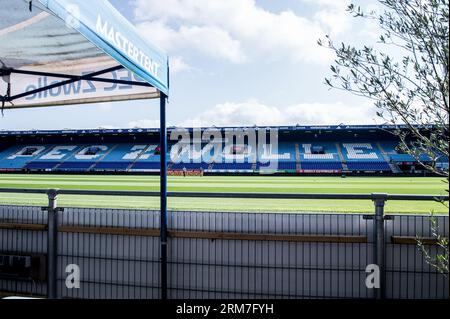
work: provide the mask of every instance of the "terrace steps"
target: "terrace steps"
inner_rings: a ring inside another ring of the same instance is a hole
[[[83,148],[83,146],[79,147],[75,147],[75,149],[71,152],[69,156],[65,157],[67,158],[59,162],[58,163],[52,170],[54,171],[59,169],[61,165],[68,161],[71,158],[81,149]]]
[[[299,144],[297,143],[295,143],[295,154],[296,166],[296,170],[299,171],[302,169],[301,166],[300,155]]]
[[[88,168],[88,171],[90,171],[107,156],[111,153],[112,153],[114,149],[118,147],[118,144],[116,144],[112,147],[102,156],[93,164]]]
[[[384,160],[388,163],[390,168],[391,168],[392,172],[396,173],[400,173],[401,171],[398,166],[394,163],[390,161],[390,159],[384,150],[380,142],[376,142],[376,144],[378,148],[380,151],[381,155],[382,155]]]
[[[346,162],[342,153],[342,151],[339,143],[335,143],[338,153],[337,153],[341,162],[343,170],[346,171],[348,171],[349,170]]]
[[[136,163],[140,158],[152,145],[147,145],[146,147],[142,149],[140,153],[138,155],[126,169],[127,172],[131,170],[131,169]]]

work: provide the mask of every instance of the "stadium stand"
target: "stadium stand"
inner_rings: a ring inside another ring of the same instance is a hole
[[[341,143],[343,154],[348,170],[355,171],[392,171],[388,163],[384,158],[380,149],[375,145],[378,143],[368,142],[360,142],[358,143]]]
[[[247,144],[229,144],[222,140],[213,145],[202,142],[193,145],[169,142],[167,158],[169,170],[199,170],[210,173],[227,173],[275,171],[281,173],[326,173],[355,172],[390,173],[413,172],[420,169],[418,162],[411,156],[397,151],[398,142],[393,135],[373,127],[355,127],[347,126],[345,131],[330,127],[324,132],[322,127],[293,127],[279,128],[283,134],[279,136],[278,144],[269,145],[264,143],[257,147]],[[101,172],[159,172],[159,142],[158,130],[147,129],[131,130],[56,131],[46,132],[35,131],[19,132],[8,132],[0,131],[0,171]],[[439,167],[448,168],[448,158],[441,156],[438,162]],[[423,153],[420,160],[427,161],[431,160]]]
[[[21,169],[25,167],[29,161],[33,160],[43,153],[47,146],[41,145],[16,145],[6,149],[0,153],[0,168],[5,169]]]
[[[106,162],[102,162],[104,161],[97,163],[93,168],[93,170],[100,171],[126,171],[128,168],[132,163],[132,162],[121,161],[113,162],[110,161]]]
[[[303,150],[301,157],[301,161],[307,162],[310,161],[339,161],[338,152],[336,146],[332,143],[326,143],[324,142],[319,144],[317,143],[301,143],[300,150]]]
[[[158,171],[160,167],[160,163],[158,162],[135,162],[130,170],[131,171],[139,172],[150,171]]]
[[[340,158],[338,154],[338,150],[335,143],[325,142],[304,142],[299,144],[300,156],[300,164],[301,170],[305,172],[324,171],[339,171],[343,170],[342,164]]]
[[[363,162],[355,161],[351,161],[346,163],[349,170],[364,171],[388,171],[391,169],[390,168],[387,162],[381,161],[361,161]]]
[[[76,172],[80,172],[89,170],[92,166],[96,164],[96,162],[90,162],[92,161],[87,162],[77,161],[69,161],[67,162],[62,163],[58,166],[58,170],[62,171],[71,172],[71,171]]]
[[[232,172],[245,171],[251,171],[253,166],[252,163],[213,163],[212,169],[210,169],[214,172],[215,171],[228,171]]]
[[[182,169],[191,170],[198,170],[202,169],[204,170],[208,169],[210,164],[202,162],[203,163],[171,163],[169,166],[170,169],[175,170],[184,170]]]
[[[347,161],[357,160],[358,161],[376,161],[383,160],[378,150],[370,143],[342,143],[342,146],[345,151],[343,154]]]
[[[333,161],[311,161],[307,162],[303,162],[301,165],[302,169],[306,171],[316,171],[335,170],[341,170],[343,169],[342,164],[341,162]]]
[[[257,170],[270,170],[274,169],[282,171],[286,171],[295,172],[297,169],[297,163],[295,162],[279,161],[279,162],[275,164],[268,162],[269,163],[264,163],[258,162],[257,167],[256,165]]]

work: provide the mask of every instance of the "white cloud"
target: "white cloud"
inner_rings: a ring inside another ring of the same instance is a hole
[[[301,3],[307,4],[316,9],[313,19],[317,21],[322,25],[325,32],[331,36],[333,40],[343,41],[349,43],[360,44],[362,40],[365,43],[371,43],[378,40],[380,32],[379,24],[377,19],[365,19],[360,17],[356,18],[351,13],[346,10],[351,3],[356,7],[360,7],[364,12],[369,13],[373,12],[380,13],[383,11],[383,7],[377,0],[297,0]]]
[[[324,28],[327,33],[332,36],[336,35],[341,34],[350,30],[352,23],[352,19],[351,15],[341,8],[337,9],[333,9],[329,10],[329,9],[318,11],[315,15],[315,19],[321,22],[322,25],[324,25]]]
[[[169,52],[174,52],[180,57],[187,50],[192,49],[200,53],[210,57],[219,58],[239,63],[245,60],[245,55],[241,49],[239,42],[235,40],[223,29],[213,26],[182,26],[177,30],[170,28],[161,21],[147,21],[137,25],[138,30],[140,30],[143,36],[147,38],[158,46]]]
[[[136,0],[135,5],[135,16],[139,21],[137,26],[141,31],[143,35],[170,53],[180,54],[187,49],[193,49],[205,55],[223,59],[236,63],[243,62],[251,58],[258,57],[283,60],[288,59],[293,62],[302,62],[328,64],[332,57],[329,51],[316,45],[317,39],[324,37],[325,33],[323,27],[331,24],[337,24],[338,19],[332,15],[325,16],[321,19],[311,19],[296,14],[290,10],[286,10],[279,13],[273,13],[258,6],[254,0],[232,0],[222,1],[200,0],[171,0],[162,2],[158,0]],[[328,23],[323,23],[324,18]]]
[[[376,114],[376,108],[371,101],[366,101],[360,104],[355,105],[351,105],[340,102],[330,103],[302,103],[281,107],[272,106],[263,104],[255,100],[250,100],[238,103],[228,102],[218,104],[205,111],[178,123],[167,123],[170,125],[185,127],[234,126],[251,126],[256,125],[260,126],[273,125],[337,125],[342,123],[350,125],[375,124],[379,124],[383,121]],[[142,119],[128,123],[127,127],[131,127],[150,128],[159,127],[159,120],[151,119]]]
[[[346,5],[351,2],[348,0],[300,0],[300,2],[318,5],[320,6],[331,7],[337,8],[335,7],[341,7],[342,5]]]
[[[185,62],[183,58],[178,56],[174,56],[173,58],[172,56],[169,62],[170,64],[170,72],[173,74],[181,72],[192,69],[192,67]]]
[[[376,114],[376,109],[369,101],[358,105],[348,105],[340,102],[332,103],[302,103],[281,108],[262,104],[254,100],[249,101],[240,103],[233,103],[229,102],[217,105],[210,109],[192,118],[188,119],[180,124],[182,126],[202,126],[209,126],[213,125],[220,126],[284,125],[330,125],[343,123],[346,124],[375,124]]]
[[[351,1],[349,0],[298,0],[302,3],[308,4],[313,6],[316,10],[312,18],[316,21],[318,21],[323,28],[326,33],[333,36],[341,34],[350,30],[353,21],[352,15],[347,12],[346,10]]]
[[[239,42],[235,40],[224,30],[215,26],[207,26],[203,27],[195,26],[190,27],[182,26],[177,35],[179,39],[178,43],[183,42],[184,46],[187,47],[192,46],[192,47],[209,56],[217,58],[221,58],[237,63],[244,61],[246,59],[245,55],[241,49]]]

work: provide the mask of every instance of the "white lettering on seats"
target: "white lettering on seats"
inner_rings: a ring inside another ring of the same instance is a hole
[[[373,150],[372,144],[368,143],[342,143],[343,147],[346,149],[347,153],[347,158],[350,159],[379,159],[376,153],[374,152],[369,152],[365,153],[365,150]]]
[[[88,146],[84,148],[75,155],[75,159],[84,160],[92,160],[100,157],[104,155],[104,153],[102,153],[108,150],[108,147],[104,145],[91,145],[93,146]],[[95,148],[97,148],[99,151],[103,151],[103,152],[97,152],[94,154],[85,154],[90,150]]]
[[[244,162],[246,158],[248,158],[253,155],[252,154],[252,149],[251,145],[246,145],[242,144],[240,145],[226,144],[224,148],[223,149],[222,156],[225,160],[226,163],[230,163],[234,161],[238,163]],[[234,152],[232,151],[235,150]]]
[[[131,152],[130,152],[126,154],[121,158],[124,160],[133,160],[137,159],[142,152],[148,146],[146,145],[136,145],[131,148]]]
[[[291,158],[290,153],[287,152],[283,153],[278,153],[278,150],[273,150],[272,145],[264,144],[262,146],[262,153],[260,154],[260,158],[267,161],[274,160],[290,160]]]
[[[305,159],[332,159],[334,158],[332,153],[318,154],[312,154],[311,152],[312,144],[302,144],[302,148],[303,147],[305,151],[304,155],[303,155]]]
[[[69,151],[73,151],[77,146],[73,145],[71,146],[55,146],[51,151],[46,154],[41,156],[40,159],[43,160],[60,160],[64,158],[66,156],[70,154],[68,153],[60,152],[63,150]]]
[[[155,155],[154,152],[157,147],[157,145],[150,145],[146,151],[140,156],[139,155],[139,160],[144,160],[149,159],[150,156]]]
[[[24,147],[20,150],[14,154],[8,157],[7,159],[15,159],[19,157],[27,158],[34,157],[40,154],[45,148],[45,146],[27,146],[25,147]]]

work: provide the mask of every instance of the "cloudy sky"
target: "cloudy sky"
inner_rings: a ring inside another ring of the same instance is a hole
[[[345,9],[350,2],[344,0],[110,0],[112,4],[135,25],[144,37],[169,53],[171,68],[171,90],[167,113],[168,125],[199,126],[276,125],[347,124],[379,124],[383,121],[378,118],[371,102],[338,90],[330,90],[324,84],[324,78],[330,75],[329,67],[333,60],[332,52],[317,45],[317,40],[329,34],[335,42],[345,42],[359,45],[375,43],[378,35],[375,23],[353,18]],[[138,101],[18,110],[7,110],[0,120],[0,129],[33,129],[155,127],[159,126],[158,101]],[[376,0],[360,0],[352,2],[364,8],[377,9]]]

